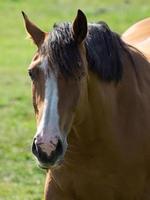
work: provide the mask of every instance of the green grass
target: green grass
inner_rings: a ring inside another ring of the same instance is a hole
[[[23,22],[21,14],[21,10],[24,10],[36,24],[46,31],[50,30],[54,22],[67,21],[73,20],[78,8],[83,9],[87,16],[89,21],[98,21],[102,20],[107,22],[112,29],[120,33],[124,31],[135,22],[146,17],[150,16],[150,7],[149,0],[99,0],[51,0],[25,0],[0,0],[0,200],[38,200],[42,199],[43,195],[45,172],[40,170],[36,165],[32,155],[30,151],[32,139],[35,132],[35,123],[31,100],[30,82],[27,73],[27,69],[36,47],[29,41],[25,39],[26,35],[24,29]]]

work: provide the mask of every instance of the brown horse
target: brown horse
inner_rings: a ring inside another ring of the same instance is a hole
[[[144,53],[145,55],[148,59],[150,62],[150,18],[147,18],[135,24],[131,27],[122,35],[122,39],[129,44],[134,46]]]
[[[27,31],[32,38],[38,49],[29,67],[29,74],[32,80],[33,94],[33,101],[37,122],[37,131],[34,137],[32,149],[33,153],[37,159],[39,164],[43,168],[47,168],[47,177],[45,187],[45,200],[150,200],[150,64],[144,56],[139,51],[123,42],[117,34],[111,31],[107,25],[103,22],[92,24],[87,24],[87,19],[83,12],[79,10],[73,23],[65,23],[58,25],[54,25],[53,30],[49,33],[45,33],[32,23],[24,13],[23,14]]]

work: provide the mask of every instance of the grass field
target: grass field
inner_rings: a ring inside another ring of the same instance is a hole
[[[35,130],[35,123],[30,94],[30,81],[27,75],[27,69],[35,49],[34,45],[30,41],[26,40],[26,36],[23,25],[21,10],[24,10],[36,24],[46,31],[50,30],[54,22],[67,21],[72,21],[76,13],[77,8],[83,9],[87,16],[89,21],[97,21],[101,20],[106,21],[113,30],[121,33],[135,22],[146,17],[150,16],[150,7],[149,0],[77,0],[30,0],[0,0],[0,200],[41,200],[43,197],[43,191],[45,172],[39,169],[36,165],[30,150],[31,143]]]

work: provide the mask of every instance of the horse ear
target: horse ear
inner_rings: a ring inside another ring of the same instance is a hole
[[[29,34],[33,40],[35,44],[39,47],[43,42],[45,38],[46,33],[41,30],[29,20],[26,14],[22,11],[22,13],[24,20],[26,29]]]
[[[87,33],[87,20],[85,14],[80,10],[78,10],[77,15],[73,23],[73,34],[74,38],[77,42],[78,43],[80,44],[85,38]]]

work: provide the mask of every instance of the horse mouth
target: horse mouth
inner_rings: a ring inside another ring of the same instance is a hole
[[[52,163],[43,163],[38,160],[37,159],[37,163],[38,167],[45,170],[57,168],[61,166],[63,164],[64,160],[62,159],[57,160],[56,162]]]

